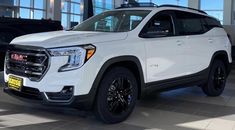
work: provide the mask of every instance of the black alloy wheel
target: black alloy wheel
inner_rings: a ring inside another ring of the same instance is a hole
[[[130,106],[132,100],[133,94],[133,89],[131,81],[123,77],[118,77],[120,78],[115,79],[108,90],[108,95],[107,100],[110,112],[117,115],[122,113],[126,111],[127,111]]]
[[[101,81],[97,95],[95,107],[95,115],[105,123],[110,123],[108,124],[114,123],[118,123],[125,120],[132,112],[134,108],[137,99],[138,93],[138,88],[136,79],[132,72],[128,69],[123,67],[113,67],[115,68],[111,68],[108,72],[107,71]]]
[[[217,90],[218,90],[222,89],[224,85],[226,80],[226,76],[224,70],[223,71],[222,67],[218,66],[215,71],[213,79],[216,91]]]
[[[202,85],[202,89],[207,96],[213,96],[211,97],[220,96],[222,94],[225,88],[227,76],[227,73],[225,65],[221,60],[215,60],[212,65],[211,68],[208,79],[208,81],[203,87]]]

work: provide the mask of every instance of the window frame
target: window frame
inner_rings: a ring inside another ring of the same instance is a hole
[[[69,0],[71,1],[61,0],[61,4],[65,7],[62,7],[66,9],[67,10],[63,10],[61,5],[61,16],[64,15],[66,15],[66,19],[65,22],[66,26],[64,26],[62,20],[63,22],[63,17],[61,17],[61,22],[64,29],[70,29],[72,24],[72,22],[77,22],[79,25],[82,21],[82,19],[83,13],[81,9],[82,4],[81,0],[80,2]],[[72,12],[75,11],[71,8],[74,7],[71,5],[78,5],[80,9],[80,11],[78,12]],[[81,20],[79,21],[74,20],[74,18],[75,16],[80,17],[79,19]],[[68,4],[65,4],[66,3]]]
[[[28,6],[21,6],[21,1],[23,0],[18,0],[14,1],[15,6],[18,6],[19,8],[19,12],[17,17],[21,17],[20,9],[24,9],[29,10],[29,17],[25,19],[35,19],[35,15],[34,12],[37,11],[42,11],[43,15],[44,16],[40,19],[45,19],[47,14],[47,10],[46,5],[47,7],[47,1],[45,0],[41,0],[43,7],[44,8],[36,8],[35,5],[35,0],[28,0],[30,1],[30,5]]]

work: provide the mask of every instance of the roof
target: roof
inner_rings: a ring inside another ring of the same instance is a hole
[[[158,6],[152,3],[148,4],[136,3],[132,4],[125,4],[121,5],[121,7],[115,9],[128,10],[158,10],[164,8],[162,9],[173,10],[178,10],[190,12],[195,13],[206,15],[207,15],[207,13],[201,10],[196,9],[187,7],[180,6],[174,5],[164,5]]]

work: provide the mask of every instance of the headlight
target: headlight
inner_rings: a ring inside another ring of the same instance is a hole
[[[48,49],[49,54],[53,57],[66,56],[68,57],[68,62],[64,65],[57,71],[61,72],[68,71],[78,69],[84,65],[94,54],[96,49],[96,47],[92,45],[86,45],[82,46],[74,46],[70,47],[54,48]]]

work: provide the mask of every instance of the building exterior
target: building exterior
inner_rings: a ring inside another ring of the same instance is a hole
[[[14,0],[1,0],[0,3],[2,4],[9,5],[13,5],[14,4]]]
[[[15,13],[18,11],[17,7],[14,7],[14,0],[1,0],[0,3],[0,16],[9,17],[14,17]]]
[[[84,9],[85,11],[84,4],[85,0],[0,0],[0,16],[11,17],[17,17],[29,19],[51,19],[61,21],[63,26],[66,28],[70,28],[72,25],[80,23],[83,21]],[[135,1],[140,2],[152,2],[158,5],[165,4],[171,4],[185,6],[203,10],[220,20],[222,24],[226,25],[230,25],[235,24],[235,18],[234,14],[235,10],[235,0],[218,0],[214,3],[213,0],[92,0],[93,4],[94,14],[98,14],[104,11],[112,9],[119,6],[125,2],[131,2]],[[207,4],[212,2],[214,4]]]
[[[65,30],[77,25],[83,21],[87,18],[89,14],[93,14],[95,15],[114,8],[118,7],[122,4],[128,2],[151,2],[157,4],[157,5],[168,4],[183,6],[202,10],[206,12],[210,15],[218,19],[224,26],[224,28],[230,36],[232,42],[233,48],[233,56],[235,56],[235,0],[216,0],[216,2],[213,0],[0,0],[0,17],[10,17],[28,19],[50,19],[60,21],[62,25]],[[93,9],[92,13],[90,11]],[[92,6],[89,5],[92,3]],[[214,4],[207,4],[212,3]]]

